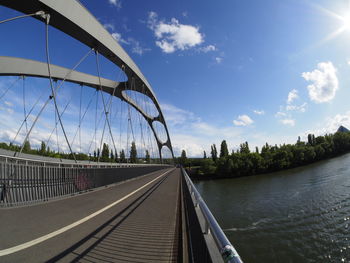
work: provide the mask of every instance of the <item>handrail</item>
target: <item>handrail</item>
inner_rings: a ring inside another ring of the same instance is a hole
[[[97,167],[104,166],[112,167],[110,166],[125,167],[147,166],[169,166],[165,164],[147,164],[127,163],[118,163],[102,162],[98,163],[94,162],[89,162],[86,160],[78,161],[78,163],[75,163],[69,161],[73,160],[68,160],[69,162],[67,162],[61,161],[63,162],[52,161],[33,159],[24,158],[18,157],[13,157],[4,155],[0,155],[0,158],[15,160],[25,161],[39,163],[55,164],[62,165],[71,165],[72,167],[81,166]]]
[[[17,161],[21,161],[34,163],[41,164],[54,164],[59,166],[64,165],[68,165],[71,167],[82,167],[80,166],[87,167],[95,168],[100,167],[128,167],[149,166],[169,166],[165,164],[145,164],[125,163],[121,163],[101,162],[99,163],[86,160],[78,160],[78,162],[73,164],[72,160],[66,159],[61,159],[61,161],[51,160],[45,160],[35,159],[35,157],[41,157],[33,155],[33,159],[29,158],[17,157],[10,156],[5,154],[0,154],[0,158],[2,158],[6,160]],[[55,158],[49,157],[46,158],[50,158],[54,159]]]
[[[200,210],[204,217],[205,221],[205,234],[211,233],[215,241],[216,245],[219,250],[225,263],[243,263],[239,255],[224,233],[213,215],[198,191],[189,177],[186,172],[184,168],[180,168],[182,169],[182,173],[185,179],[189,191],[193,197],[193,201],[195,202],[195,206],[199,206]]]

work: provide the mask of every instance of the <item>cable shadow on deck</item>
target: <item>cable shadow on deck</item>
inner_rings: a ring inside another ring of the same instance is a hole
[[[128,230],[132,231],[129,236],[124,230],[124,236],[116,235],[113,232],[123,227],[123,224],[137,208],[149,198],[154,191],[158,189],[161,184],[170,176],[167,175],[159,181],[120,212],[107,221],[95,230],[79,241],[64,251],[47,261],[48,262],[56,262],[62,260],[66,261],[67,259],[71,262],[116,262],[120,261],[125,262],[135,262],[140,261],[144,262],[145,258],[153,261],[152,252],[153,251],[158,253],[157,249],[151,241],[157,239],[157,236],[150,236],[150,238],[144,238],[140,233],[144,231],[146,232],[153,228],[158,233],[167,226],[134,224],[136,223],[127,224]],[[173,240],[170,235],[163,237],[160,241],[167,244],[169,243],[169,248],[172,248],[171,243]],[[142,245],[135,246],[135,241]]]

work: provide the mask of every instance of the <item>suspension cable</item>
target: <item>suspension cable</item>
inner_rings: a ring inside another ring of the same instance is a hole
[[[55,126],[52,130],[48,139],[46,145],[49,145],[50,141],[52,136],[56,129],[57,132],[57,127],[58,121],[59,120],[55,119]],[[64,109],[61,113],[61,117],[63,116],[71,101],[69,101],[66,105]]]
[[[65,138],[66,142],[73,157],[75,162],[77,163],[77,161],[74,153],[68,140],[63,124],[62,120],[59,113],[56,97],[56,90],[54,90],[53,86],[53,82],[51,74],[50,54],[49,53],[49,37],[48,33],[49,29],[49,24],[50,16],[48,13],[46,16],[46,53],[47,65],[49,76],[51,90],[55,108],[61,128]]]
[[[150,116],[148,112],[147,111],[147,105],[145,91],[145,87],[143,84],[142,88],[142,92],[144,95],[142,98],[143,105],[142,109],[143,108],[147,116]],[[150,156],[151,156],[152,152],[151,154],[150,149],[151,151],[150,147],[149,132],[148,128],[149,125],[146,126],[146,132],[145,130],[146,135],[144,136],[148,137],[145,139],[149,142],[146,142],[148,143],[147,148],[145,145],[146,151],[147,149]],[[145,142],[146,144],[145,140],[144,138],[144,144]]]
[[[153,157],[154,158],[155,158],[155,154],[153,146],[153,141],[155,140],[152,140],[151,129],[150,125],[146,126],[148,127],[148,132],[150,145]],[[151,116],[150,115],[149,103],[146,103],[146,109],[147,115]]]
[[[115,92],[116,88],[114,88],[113,93],[111,93],[109,100],[107,104],[108,104],[108,113],[109,113],[107,117],[112,118],[110,117],[112,114],[112,101],[114,100],[112,100],[115,94]],[[114,149],[115,153],[117,151],[116,148],[114,141],[112,139],[113,147],[114,145]],[[108,143],[109,142],[110,144],[112,137],[112,135],[111,137],[110,135]],[[110,126],[111,124],[111,119],[109,120],[110,122]],[[106,126],[106,121],[105,124]],[[102,139],[101,142],[102,144]],[[105,130],[105,127],[104,128]],[[112,149],[111,150],[112,152]]]
[[[93,140],[95,140],[95,151],[97,155],[97,140],[96,142],[97,134],[96,136],[97,130],[97,116],[98,102],[98,98],[100,93],[98,92],[98,88],[96,88],[97,95],[96,99],[95,112],[95,127]]]
[[[143,143],[143,133],[142,129],[141,114],[140,112],[136,111],[137,117],[138,117],[140,132],[140,147],[144,146],[143,148],[143,152],[145,152],[145,145]],[[134,101],[138,107],[142,106],[139,104],[138,96],[138,93],[136,89],[136,85],[134,81],[134,85],[131,86],[132,93],[134,94]]]
[[[80,85],[80,98],[79,113],[79,126],[78,124],[79,128],[79,147],[80,153],[82,152],[81,147],[81,129],[80,125],[81,119],[81,113],[82,103],[82,99],[83,85]]]
[[[125,101],[121,100],[120,113],[120,130],[119,147],[121,150],[121,152],[123,148],[122,145],[122,131],[123,115],[124,102]]]
[[[112,115],[112,105],[113,99],[115,95],[115,92],[117,88],[116,86],[110,96],[108,104],[109,104],[108,109],[109,115],[108,113],[110,124],[110,128],[112,125],[111,117]],[[117,150],[114,140],[112,136],[110,136],[110,139],[112,139],[113,146],[114,148],[115,153]],[[111,134],[111,129],[110,132]]]
[[[88,152],[90,152],[91,147],[93,143],[94,141],[95,143],[95,147],[97,147],[97,141],[94,139],[97,138],[97,132],[95,132],[93,137],[90,143],[89,147]],[[102,111],[99,119],[97,123],[97,110],[96,112],[96,118],[95,116],[96,121],[96,125],[97,127],[99,126],[104,114],[104,112]],[[96,90],[97,95],[99,94],[98,90]]]
[[[108,114],[104,97],[102,90],[101,78],[100,71],[100,67],[98,57],[98,51],[95,51],[96,61],[98,75],[100,90],[103,104],[104,110],[106,117],[106,119],[109,130],[109,131],[113,144],[115,150],[116,148],[113,135],[112,134],[111,126],[109,121]],[[113,96],[115,91],[115,89],[113,92]]]
[[[105,119],[102,133],[100,143],[99,150],[100,148],[100,156],[99,154],[97,162],[99,162],[100,158],[102,154],[102,145],[105,131],[106,125],[106,119]]]
[[[39,102],[41,100],[45,93],[45,90],[43,90],[43,91],[34,104],[31,108],[27,115],[25,117],[18,130],[17,131],[17,132],[14,138],[11,143],[13,144],[15,141],[25,122],[27,122],[28,118],[31,114],[34,109]],[[28,134],[28,131],[27,132]]]
[[[116,104],[115,109],[116,107],[115,114],[115,115],[113,119],[117,120],[118,118],[118,107]],[[118,82],[120,82],[122,74],[122,70],[120,70],[116,80]],[[118,155],[117,148],[114,149],[115,152],[114,156],[115,158],[116,163],[117,161],[117,157]],[[111,102],[110,106],[111,106],[110,112],[111,112],[110,116],[112,116],[113,107],[112,106],[112,102],[111,100],[110,104]],[[116,86],[115,89],[113,93],[113,98],[114,96],[115,92],[117,88]],[[112,124],[112,118],[111,120],[111,126]],[[119,131],[121,135],[121,130],[119,130]],[[125,65],[122,65],[122,69],[124,66]],[[110,97],[112,101],[112,98],[112,96]],[[120,147],[121,150],[121,145],[119,145]]]
[[[132,133],[133,140],[136,144],[135,138],[134,131],[132,123],[131,107],[129,103],[128,102],[128,107],[129,105],[128,110],[129,118],[131,131]],[[134,78],[132,78],[132,81],[131,88],[133,85],[134,80],[135,82]]]
[[[85,110],[79,123],[79,125],[76,131],[75,132],[74,136],[71,143],[71,144],[73,148],[73,145],[75,141],[75,139],[78,133],[79,129],[80,128],[82,123],[89,108],[92,103],[94,97],[96,96],[97,90],[96,90],[94,94],[91,98]]]
[[[33,129],[39,118],[51,99],[52,99],[52,96],[49,96],[49,97],[44,104],[40,110],[38,114],[33,122],[31,127],[26,135],[20,151],[19,153],[22,153],[24,146],[24,144],[28,138]],[[58,87],[57,85],[56,92],[62,86],[66,79],[69,75],[72,72],[83,62],[93,49],[90,49],[80,60],[71,70],[67,73],[62,81]],[[19,132],[20,131],[18,131],[15,137],[15,138],[18,136]],[[17,153],[17,150],[14,154],[15,157]],[[29,113],[26,119],[27,119],[30,113]],[[21,126],[22,128],[23,124],[23,122]],[[34,108],[33,106],[32,110]],[[39,100],[38,98],[38,100],[37,103]],[[48,24],[47,25],[48,27]]]
[[[28,132],[28,127],[26,119],[26,114],[27,116],[26,109],[26,103],[25,88],[25,76],[22,76],[23,82],[22,90],[23,92],[23,112],[25,121],[26,133]]]
[[[0,100],[3,99],[3,98],[12,87],[21,79],[21,76],[19,77],[14,81],[12,82],[14,83],[10,83],[12,84],[8,86],[8,87],[3,93],[0,97]]]
[[[56,138],[57,150],[58,154],[60,152],[59,139],[57,126],[58,122],[57,119],[58,119],[57,115],[57,111],[55,111],[55,125],[54,129],[56,132]],[[57,87],[57,82],[55,79],[54,83],[55,81],[55,83]]]
[[[128,119],[127,130],[127,152],[129,152],[129,127],[130,127],[133,139],[134,143],[135,142],[135,138],[132,124],[131,117],[130,103],[127,102],[128,112],[128,116],[127,114]],[[134,78],[132,77],[131,81],[133,82]],[[129,157],[130,159],[130,155],[129,153]],[[125,84],[126,86],[126,83]]]
[[[140,137],[141,135],[140,141],[141,139],[141,143],[143,146],[144,154],[146,150],[146,148],[143,134],[142,117],[140,112],[138,115],[139,119],[140,129],[141,134]],[[135,97],[137,105],[142,106],[139,103],[139,101],[136,95],[135,96]],[[142,94],[144,94],[144,83],[142,86]],[[143,110],[143,108],[140,109]]]
[[[121,98],[120,111],[120,127],[119,131],[120,129],[119,143],[119,147],[121,150],[121,151],[123,150],[122,141],[122,126],[124,113],[123,115],[124,110],[123,112],[124,106],[124,100],[125,99]],[[125,65],[122,65],[121,69],[121,73],[122,71],[125,75]],[[124,86],[126,86],[125,84],[124,82]],[[124,153],[125,155],[125,152]]]
[[[19,19],[32,16],[40,16],[44,18],[45,14],[45,12],[43,11],[38,11],[38,12],[30,14],[18,16],[11,18],[0,21],[0,25],[1,24],[11,21],[18,19]]]

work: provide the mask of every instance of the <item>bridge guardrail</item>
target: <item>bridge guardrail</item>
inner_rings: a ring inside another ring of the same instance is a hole
[[[24,154],[26,156],[30,156],[30,158],[20,157],[12,157],[15,152],[7,150],[0,149],[0,162],[7,162],[23,164],[29,165],[48,166],[61,167],[65,167],[92,168],[90,167],[99,168],[125,167],[153,166],[159,166],[163,164],[145,164],[123,163],[116,163],[102,162],[80,161],[74,162],[74,160],[63,159],[59,159],[43,156],[36,155]],[[43,158],[45,159],[38,159]],[[163,165],[166,166],[168,165]]]
[[[46,201],[52,199],[73,195],[91,190],[100,187],[134,178],[155,171],[166,168],[164,165],[152,166],[118,167],[107,168],[97,167],[81,168],[83,167],[63,167],[32,165],[26,163],[6,162],[0,161],[0,207],[7,207],[24,205]]]
[[[202,229],[202,233],[207,234],[211,234],[215,242],[217,249],[220,253],[224,262],[229,263],[243,263],[239,255],[233,246],[227,238],[223,231],[212,214],[210,210],[203,199],[186,172],[184,168],[181,168],[183,176],[190,194],[194,207],[199,207],[199,211],[201,212],[201,215],[204,219],[205,223],[204,229]],[[198,218],[198,213],[196,209],[197,216]]]

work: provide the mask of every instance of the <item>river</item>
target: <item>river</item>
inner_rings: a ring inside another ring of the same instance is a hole
[[[276,173],[231,179],[200,181],[194,183],[227,236],[235,247],[245,263],[279,262],[277,263],[298,262],[350,262],[350,154],[302,167]]]

